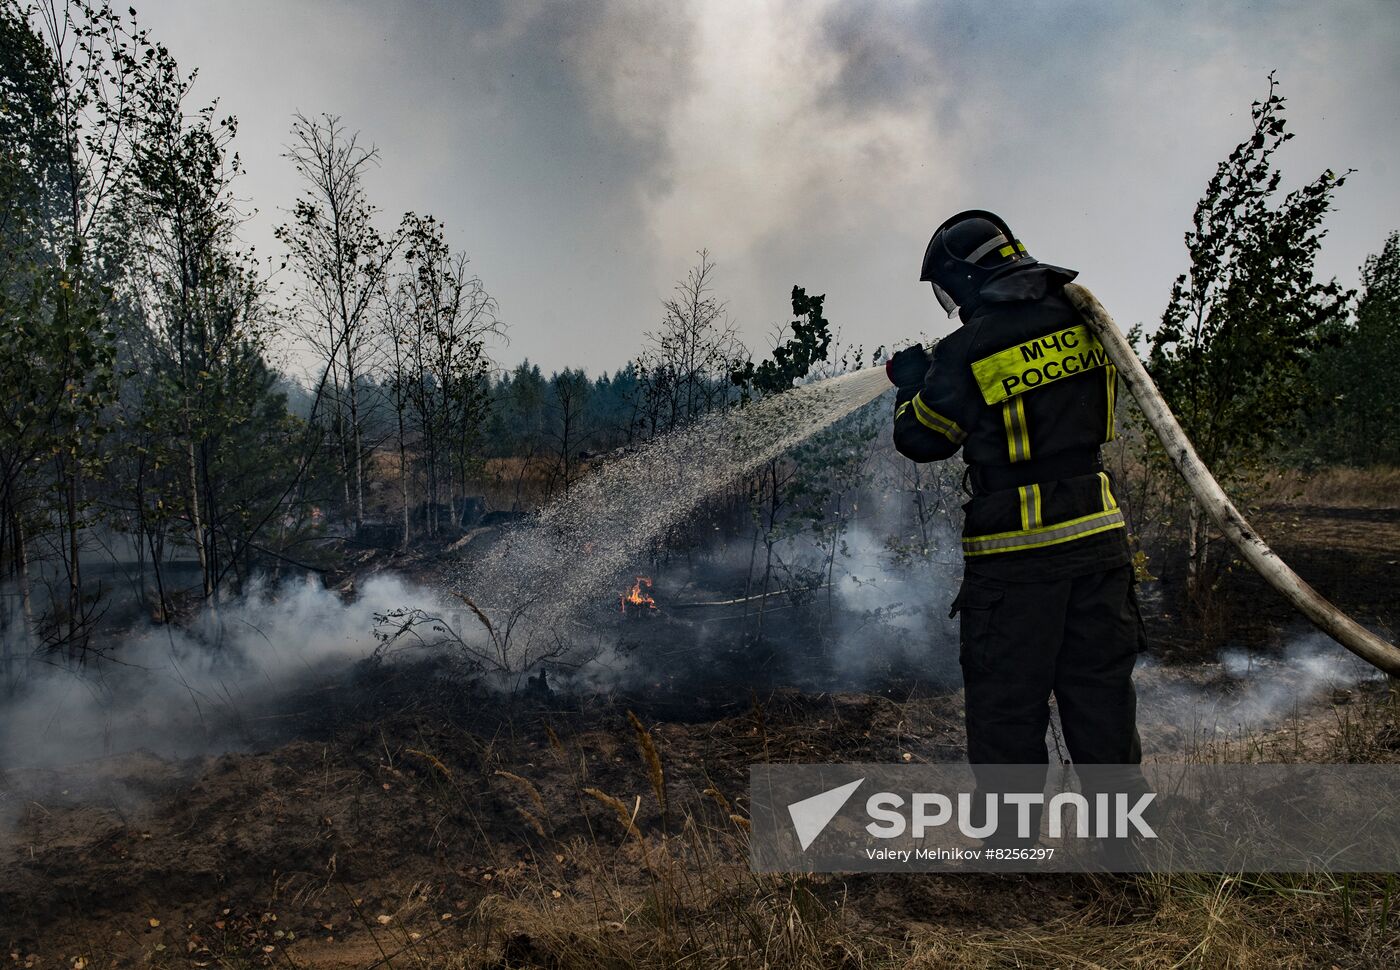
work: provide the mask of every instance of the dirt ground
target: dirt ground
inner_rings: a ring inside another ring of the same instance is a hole
[[[1279,555],[1321,593],[1354,618],[1394,638],[1400,629],[1400,508],[1332,507],[1281,503],[1249,513],[1251,520]],[[1154,652],[1170,661],[1192,662],[1208,657],[1224,645],[1267,649],[1286,642],[1288,632],[1299,627],[1300,616],[1253,571],[1237,562],[1228,567],[1204,615],[1195,614],[1185,624],[1183,569],[1163,568],[1157,582],[1147,585],[1145,620]],[[1227,559],[1222,539],[1216,540],[1210,553]]]
[[[713,908],[712,933],[741,932],[747,919],[781,943],[806,905],[831,939],[864,941],[861,959],[821,941],[822,963],[862,966],[871,948],[933,956],[944,938],[1029,934],[1070,926],[1103,932],[1157,910],[1139,879],[1089,876],[864,876],[792,879],[783,884],[786,927],[762,923],[774,900],[745,875],[742,853],[748,764],[761,761],[950,761],[963,757],[960,694],[913,690],[901,696],[733,690],[685,704],[664,695],[521,700],[508,704],[467,690],[434,662],[363,666],[337,673],[249,717],[250,749],[181,763],[139,753],[46,772],[12,772],[0,782],[0,966],[85,968],[115,966],[225,967],[570,966],[579,953],[635,954],[638,938],[668,938],[661,916],[646,910],[661,870],[691,920]],[[1278,507],[1259,524],[1298,571],[1342,606],[1390,630],[1400,627],[1400,511]],[[1296,622],[1250,574],[1227,575],[1222,591],[1244,639],[1266,647]],[[1394,947],[1394,928],[1362,932],[1312,928],[1297,965],[1365,966]],[[1351,695],[1324,699],[1289,730],[1308,735],[1319,757],[1335,757],[1336,705],[1358,704]],[[1163,657],[1192,654],[1180,637],[1167,592],[1148,620]],[[1367,758],[1400,758],[1399,740],[1366,750]],[[1173,739],[1155,745],[1157,757],[1174,758]],[[748,901],[735,910],[722,901],[741,889]],[[647,950],[652,962],[668,965],[665,952]]]

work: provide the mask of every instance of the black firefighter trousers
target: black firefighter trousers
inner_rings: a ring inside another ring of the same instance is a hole
[[[1043,764],[1048,762],[1046,739],[1051,693],[1055,696],[1069,756],[1076,764],[1138,764],[1141,760],[1132,672],[1142,644],[1142,630],[1131,567],[1124,566],[1076,577],[1042,582],[1009,582],[969,572],[953,605],[953,615],[961,614],[961,663],[964,674],[968,760],[974,764]]]

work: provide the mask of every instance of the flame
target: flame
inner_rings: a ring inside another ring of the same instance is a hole
[[[630,609],[639,609],[652,610],[656,608],[654,599],[649,592],[653,585],[651,578],[643,576],[637,576],[631,589],[620,596],[621,612],[626,613]]]

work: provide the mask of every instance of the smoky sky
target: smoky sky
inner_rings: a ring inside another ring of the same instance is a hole
[[[388,227],[407,209],[437,214],[501,308],[511,342],[494,350],[498,359],[602,370],[621,366],[660,319],[662,300],[705,247],[718,265],[716,288],[749,346],[763,353],[773,325],[786,319],[792,284],[828,294],[827,313],[846,341],[872,347],[953,329],[916,276],[927,236],[947,214],[975,206],[999,211],[1040,259],[1076,268],[1124,326],[1158,321],[1173,278],[1186,267],[1182,235],[1214,165],[1249,131],[1249,102],[1265,96],[1269,71],[1277,70],[1295,138],[1279,156],[1287,189],[1328,170],[1358,169],[1337,196],[1319,268],[1354,286],[1359,265],[1400,222],[1396,91],[1400,83],[1400,5],[1392,2],[1033,2],[993,4],[789,0],[397,2],[350,0],[146,0],[137,11],[185,67],[200,69],[195,94],[240,117],[237,149],[247,169],[237,190],[255,212],[244,235],[275,263],[280,256],[272,231],[299,191],[284,152],[293,111],[336,114],[380,149],[369,187]]]

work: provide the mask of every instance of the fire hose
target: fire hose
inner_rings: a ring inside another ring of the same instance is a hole
[[[1101,303],[1084,286],[1067,284],[1064,292],[1092,329],[1175,466],[1208,516],[1258,574],[1323,632],[1361,658],[1392,676],[1400,676],[1400,649],[1358,624],[1300,578],[1262,539],[1239,512],[1198,455],[1139,358]]]

